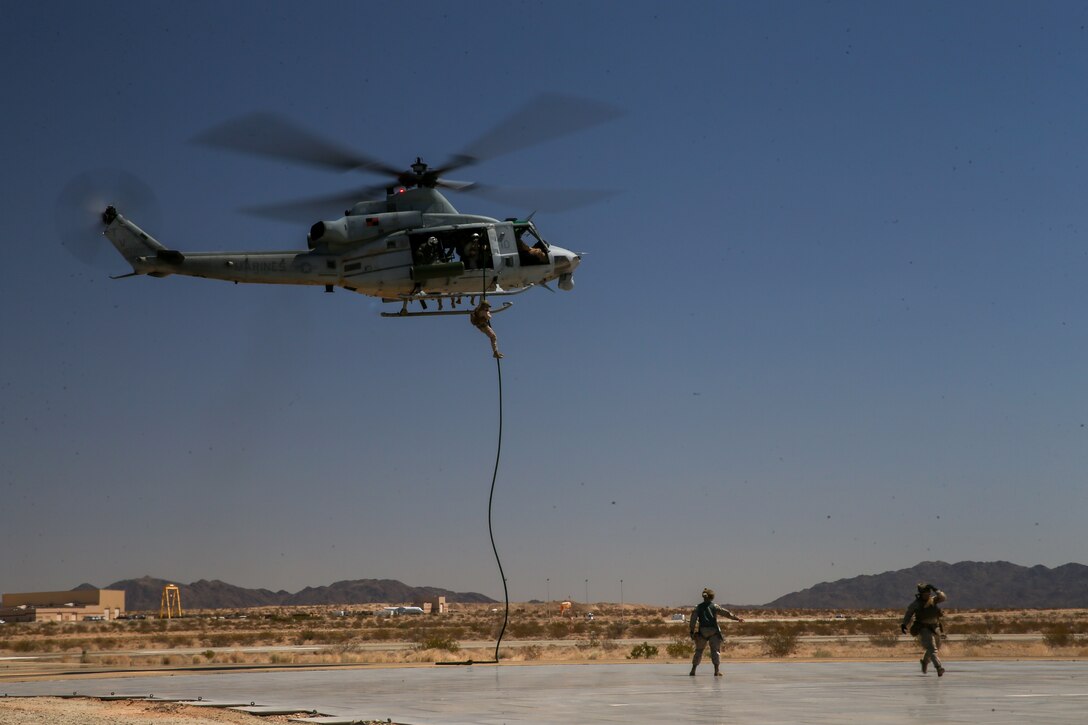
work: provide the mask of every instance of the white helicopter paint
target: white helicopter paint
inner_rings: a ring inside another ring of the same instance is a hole
[[[118,277],[180,275],[244,283],[324,286],[329,293],[336,287],[402,304],[401,311],[382,316],[411,316],[425,314],[468,314],[468,310],[426,311],[428,300],[455,300],[467,295],[510,296],[555,280],[563,290],[573,289],[573,272],[580,262],[580,255],[544,241],[531,220],[499,220],[483,216],[460,214],[435,188],[394,188],[384,201],[358,201],[343,218],[315,223],[307,237],[309,250],[273,252],[182,252],[165,246],[111,206],[102,213],[106,236],[133,268],[132,273]],[[420,301],[423,312],[408,312],[409,302]]]

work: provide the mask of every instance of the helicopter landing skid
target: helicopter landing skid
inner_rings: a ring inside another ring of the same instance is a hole
[[[473,310],[467,309],[465,310],[445,310],[429,311],[409,312],[405,310],[398,312],[380,312],[381,317],[396,318],[427,316],[466,315],[472,314]],[[492,314],[504,311],[510,308],[513,303],[508,301],[499,306],[491,309]]]

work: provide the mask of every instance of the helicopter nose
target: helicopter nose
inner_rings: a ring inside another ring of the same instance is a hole
[[[553,246],[552,249],[552,258],[556,271],[562,273],[570,273],[579,265],[581,258],[581,254],[576,254],[568,250]]]
[[[581,255],[564,249],[552,246],[552,251],[554,268],[558,275],[560,289],[568,291],[574,288],[573,272],[580,263],[581,259]]]

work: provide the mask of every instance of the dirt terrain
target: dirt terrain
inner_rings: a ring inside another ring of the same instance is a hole
[[[185,617],[162,621],[153,617],[107,622],[5,624],[0,627],[0,682],[48,678],[102,676],[106,674],[307,667],[426,666],[437,661],[490,660],[503,619],[503,606],[464,604],[443,615],[378,616],[382,606],[264,608],[233,611],[215,610],[188,612]],[[613,604],[577,605],[561,614],[557,604],[513,604],[501,648],[502,661],[527,663],[604,662],[687,662],[691,655],[686,609]],[[722,621],[727,636],[722,658],[738,661],[774,658],[825,660],[916,660],[919,644],[899,632],[900,611],[737,610],[745,623]],[[946,610],[944,653],[945,659],[1088,658],[1088,610]],[[102,702],[77,698],[0,698],[0,725],[105,722],[133,725],[286,722],[287,717],[263,717],[178,704],[137,701]]]
[[[109,723],[113,725],[220,725],[224,723],[239,725],[255,725],[259,723],[287,723],[290,716],[257,717],[246,713],[173,703],[157,703],[128,700],[116,701],[102,701],[90,699],[30,698],[0,698],[0,725],[85,725],[89,723]]]

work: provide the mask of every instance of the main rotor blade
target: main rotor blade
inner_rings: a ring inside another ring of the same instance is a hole
[[[276,158],[345,171],[355,169],[363,169],[396,175],[401,172],[384,163],[343,147],[293,123],[285,118],[269,112],[255,112],[224,122],[197,135],[192,141],[200,144],[259,156]]]
[[[343,192],[301,200],[246,207],[240,210],[245,213],[256,216],[267,217],[289,222],[310,224],[319,220],[339,219],[355,203],[368,197],[357,190],[348,192]]]
[[[503,204],[519,210],[537,210],[547,212],[561,212],[592,204],[613,196],[615,192],[607,190],[539,189],[509,189],[479,184],[461,189],[450,189],[462,193],[471,193]]]
[[[621,115],[620,110],[603,102],[554,93],[537,96],[514,114],[475,140],[447,165],[443,167],[443,171],[496,157],[609,121]]]

